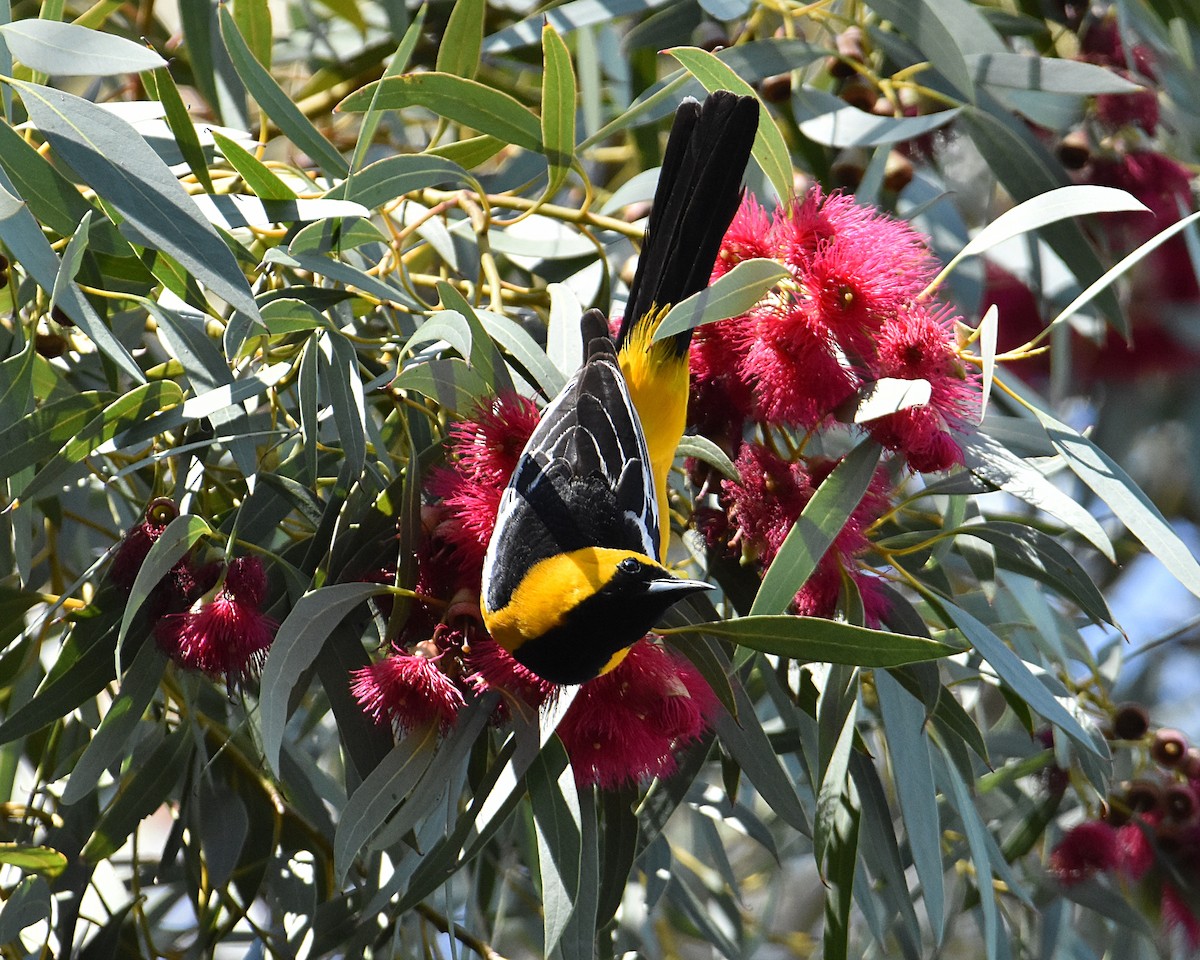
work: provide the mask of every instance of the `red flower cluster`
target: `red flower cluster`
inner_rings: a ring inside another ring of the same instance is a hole
[[[793,525],[823,480],[836,467],[836,462],[822,457],[790,462],[759,443],[744,444],[736,462],[741,481],[722,481],[719,502],[723,511],[698,512],[699,524],[711,548],[739,548],[744,562],[757,563],[765,573]],[[864,530],[887,509],[889,485],[886,471],[880,468],[865,495],[793,601],[793,612],[807,616],[830,617],[836,612],[844,575],[850,577],[859,591],[868,620],[876,624],[888,607],[879,580],[861,569],[856,560],[870,548]]]
[[[235,558],[229,565],[222,585],[213,598],[202,600],[218,583],[221,568],[219,563],[201,563],[192,551],[187,554],[157,583],[144,603],[155,624],[155,636],[159,647],[181,667],[223,678],[230,687],[242,685],[259,671],[278,625],[261,611],[267,584],[263,563],[256,557]],[[151,548],[179,512],[172,500],[159,498],[151,502],[142,521],[129,531],[117,550],[108,572],[109,580],[126,592],[130,591]]]
[[[780,208],[770,218],[752,197],[745,200],[724,240],[714,272],[714,279],[750,256],[778,259],[793,275],[744,315],[697,329],[692,346],[693,389],[689,417],[698,429],[733,452],[746,419],[807,431],[829,425],[846,416],[845,407],[880,378],[925,379],[932,388],[927,404],[879,417],[865,426],[885,446],[900,453],[915,471],[944,470],[963,460],[953,432],[969,429],[979,404],[975,380],[957,357],[951,311],[916,298],[934,277],[934,262],[922,238],[908,226],[839,194],[826,195],[816,186],[806,196]]]
[[[1191,952],[1200,948],[1200,751],[1189,748],[1179,732],[1161,729],[1153,738],[1149,753],[1159,766],[1153,776],[1126,784],[1120,792],[1110,797],[1103,818],[1082,822],[1067,832],[1051,853],[1048,867],[1061,883],[1070,886],[1102,873],[1140,894],[1136,902],[1160,904],[1162,924],[1166,930],[1180,930]]]
[[[510,393],[494,400],[451,430],[449,464],[429,477],[425,491],[439,502],[424,509],[422,538],[417,550],[417,594],[395,647],[383,660],[353,672],[352,693],[368,715],[402,733],[432,723],[445,733],[454,725],[459,711],[474,697],[496,690],[503,698],[494,719],[503,722],[515,702],[536,709],[554,696],[558,688],[529,671],[486,634],[481,623],[478,600],[482,565],[503,490],[540,415],[531,401]],[[615,670],[584,685],[558,728],[580,783],[612,787],[673,771],[675,750],[702,736],[716,700],[694,668],[685,660],[648,641],[641,641]],[[389,581],[394,573],[382,570],[378,579]]]
[[[180,666],[223,679],[230,688],[243,685],[258,673],[274,638],[277,624],[261,610],[267,583],[265,569],[258,557],[241,557],[231,561],[225,573],[224,582],[211,599],[197,602],[186,612],[171,614],[159,621],[155,634],[160,648]]]

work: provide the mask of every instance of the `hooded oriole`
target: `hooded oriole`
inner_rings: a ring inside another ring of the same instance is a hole
[[[484,562],[481,606],[489,633],[522,664],[553,683],[580,683],[613,668],[676,600],[710,585],[673,577],[661,563],[669,527],[666,510],[666,478],[685,424],[688,389],[688,333],[653,345],[649,340],[667,308],[706,286],[719,245],[739,203],[741,178],[757,128],[758,107],[755,99],[717,92],[701,105],[689,98],[676,114],[645,240],[620,335],[620,360],[600,311],[588,311],[582,321],[586,358],[579,371],[545,410],[504,493]]]

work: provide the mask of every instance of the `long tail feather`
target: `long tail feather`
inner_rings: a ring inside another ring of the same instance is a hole
[[[652,312],[674,305],[706,287],[723,237],[740,203],[742,177],[757,130],[759,110],[757,99],[720,90],[707,97],[703,105],[690,98],[679,107],[669,138],[653,207],[618,340],[623,347],[634,326]],[[691,334],[689,330],[673,338],[673,352],[685,353]]]

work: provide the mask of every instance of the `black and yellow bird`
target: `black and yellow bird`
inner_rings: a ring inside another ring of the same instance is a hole
[[[757,129],[758,105],[756,99],[719,91],[702,104],[690,99],[677,110],[643,247],[618,341],[619,354],[600,311],[588,311],[581,320],[586,358],[574,377],[546,408],[503,495],[483,569],[481,605],[485,624],[494,639],[530,670],[555,683],[578,684],[612,669],[677,600],[710,585],[674,577],[662,564],[668,535],[667,476],[686,422],[689,332],[652,344],[652,335],[669,307],[706,287],[719,246],[739,203],[741,179]]]

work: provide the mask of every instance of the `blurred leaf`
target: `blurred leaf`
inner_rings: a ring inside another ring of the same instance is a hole
[[[874,679],[890,754],[889,768],[894,776],[907,839],[936,942],[941,943],[945,927],[944,868],[941,847],[941,831],[937,808],[937,796],[925,727],[925,715],[918,701],[903,691],[897,681],[886,671],[875,671]]]
[[[56,453],[82,430],[113,398],[114,394],[85,391],[69,395],[33,410],[22,416],[12,418],[9,425],[0,431],[0,448],[8,452],[0,461],[0,478],[8,479],[41,460]]]
[[[556,736],[549,740],[530,766],[527,780],[537,845],[544,927],[543,951],[548,955],[558,944],[568,924],[579,898],[582,848],[580,801],[576,791],[574,770],[570,767],[565,749]]]
[[[574,909],[558,944],[564,960],[593,960],[596,955],[596,937],[600,890],[599,867],[601,858],[599,825],[597,819],[595,791],[585,790],[578,794],[581,849],[579,888],[574,904]],[[606,844],[610,837],[609,831],[605,830],[604,837]]]
[[[94,831],[81,852],[81,857],[94,864],[112,856],[145,819],[167,801],[183,773],[194,744],[191,730],[187,724],[181,724],[163,740],[146,759],[145,763],[135,768],[121,786],[113,799],[102,813]]]
[[[1113,512],[1125,525],[1189,592],[1200,597],[1200,564],[1157,507],[1115,461],[1089,440],[1044,412],[1035,410],[1035,414],[1042,423],[1055,447],[1064,457],[1069,467]]]
[[[826,875],[826,859],[832,848],[836,854],[837,838],[844,829],[845,806],[849,799],[848,768],[856,731],[858,678],[855,670],[847,670],[849,685],[844,696],[840,696],[835,684],[827,680],[818,705],[818,717],[824,742],[827,732],[833,740],[831,744],[823,744],[820,775],[813,826],[813,856],[827,886],[836,886],[836,878]],[[836,893],[841,896],[849,896],[850,883]],[[836,856],[830,856],[830,868],[835,867]],[[844,916],[839,926],[845,928]]]
[[[247,45],[227,7],[221,4],[218,9],[221,36],[238,76],[262,109],[288,138],[302,150],[330,176],[346,177],[350,166],[337,150],[318,131],[258,61]]]
[[[389,64],[383,74],[384,78],[400,75],[408,69],[409,63],[418,42],[421,38],[428,5],[424,3],[418,10],[416,16],[406,29]],[[356,177],[373,142],[382,118],[382,113],[373,102],[364,113],[351,163],[351,170],[347,177],[346,190],[349,191],[350,181]]]
[[[487,6],[486,0],[458,0],[452,6],[445,28],[441,36],[436,61],[436,71],[473,80],[478,70]]]
[[[792,276],[789,270],[774,260],[757,258],[742,261],[705,289],[672,306],[655,331],[652,339],[656,342],[705,324],[738,316],[749,310],[779,282]]]
[[[213,887],[222,887],[228,884],[242,857],[251,826],[246,804],[231,783],[216,780],[217,774],[212,766],[199,776],[199,783],[191,795],[206,872]]]
[[[784,613],[867,492],[881,454],[880,445],[864,440],[850,452],[817,489],[783,542],[762,581],[750,612],[754,616]]]
[[[786,657],[803,663],[824,662],[866,667],[889,667],[935,659],[963,652],[958,648],[927,639],[886,632],[821,618],[784,615],[754,616],[692,626],[663,629],[664,634],[699,632],[729,640],[751,649]]]
[[[840,796],[836,812],[836,826],[832,833],[827,851],[826,881],[824,910],[825,926],[823,933],[823,957],[827,960],[845,960],[849,956],[850,912],[854,897],[854,885],[858,852],[861,814],[852,790]]]
[[[542,150],[540,123],[534,115],[510,95],[472,80],[450,74],[432,72],[389,77],[359,89],[341,102],[336,109],[340,112],[361,112],[369,108],[382,109],[401,109],[411,106],[422,106],[445,118],[507,142],[534,151]]]
[[[794,191],[793,169],[787,146],[769,111],[764,106],[760,111],[758,131],[752,151],[753,156],[771,183],[780,199],[785,201]],[[758,97],[755,91],[728,66],[712,54],[694,47],[679,47],[668,51],[711,92],[723,89],[742,95]]]
[[[295,201],[297,195],[285,184],[265,165],[237,143],[214,129],[211,133],[218,148],[229,163],[237,172],[256,196],[263,200]]]
[[[639,13],[662,5],[669,0],[568,0],[570,1],[537,13],[518,23],[507,27],[487,37],[482,44],[484,52],[490,54],[500,53],[537,43],[541,37],[544,25],[551,25],[559,34],[566,34],[581,28],[603,23],[607,23],[624,14]]]
[[[59,875],[68,865],[67,858],[59,851],[43,846],[33,846],[14,843],[0,843],[0,864],[12,866],[27,872],[33,872],[53,878]]]
[[[335,873],[340,882],[346,877],[360,851],[420,780],[434,759],[438,733],[437,724],[429,724],[423,728],[411,731],[400,740],[379,766],[375,768],[350,797],[338,823],[334,844]]]
[[[167,66],[165,60],[147,46],[119,37],[72,24],[43,19],[24,19],[0,25],[0,31],[12,54],[30,69],[54,76],[106,76],[153,70]]]
[[[963,0],[871,0],[871,6],[880,16],[888,20],[924,54],[935,68],[968,100],[975,101],[974,87],[964,55],[972,53],[1006,53],[1003,42],[976,8]]]
[[[541,134],[544,151],[549,161],[550,174],[546,190],[546,197],[552,197],[566,179],[574,162],[577,88],[575,75],[567,45],[548,22],[543,29],[543,72]]]
[[[173,256],[192,274],[247,317],[256,318],[258,311],[245,279],[230,250],[199,212],[191,198],[154,152],[128,123],[94,104],[63,92],[12,80],[37,128],[47,137],[55,151],[155,247]]]
[[[320,340],[318,378],[328,397],[338,435],[351,477],[356,478],[361,475],[366,459],[366,412],[362,381],[359,375],[357,354],[353,345],[343,334],[328,331]]]
[[[1106,67],[1084,61],[1055,57],[1039,57],[1026,54],[995,51],[969,54],[964,59],[977,84],[1090,96],[1101,94],[1119,94],[1134,93],[1144,88]]]
[[[982,376],[979,420],[981,424],[985,415],[994,377],[997,345],[999,312],[995,304],[992,304],[981,319],[978,326]]]
[[[42,921],[48,921],[51,917],[51,894],[49,886],[42,876],[26,876],[13,887],[0,913],[0,943],[17,944],[21,931]],[[66,858],[62,857],[63,867],[66,863]],[[58,851],[47,851],[54,854]]]
[[[294,687],[313,662],[330,633],[350,612],[370,597],[387,593],[386,587],[376,583],[338,583],[315,590],[300,598],[279,627],[263,667],[259,695],[263,752],[265,761],[278,774],[280,751],[288,716],[288,705]]]
[[[197,207],[209,221],[227,230],[249,227],[266,228],[276,223],[306,222],[338,218],[362,218],[370,214],[366,208],[358,204],[340,200],[318,199],[263,200],[245,195],[198,195],[193,198]]]
[[[960,113],[957,108],[911,117],[880,116],[854,107],[835,95],[810,86],[800,86],[792,91],[792,103],[799,129],[807,137],[817,143],[838,148],[879,146],[902,142],[926,135],[952,121]]]

